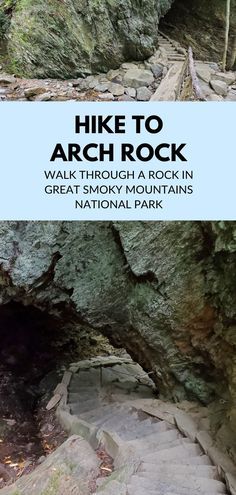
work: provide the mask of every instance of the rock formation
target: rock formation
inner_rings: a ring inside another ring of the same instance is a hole
[[[33,305],[60,318],[61,323],[78,322],[97,329],[108,337],[114,345],[124,347],[146,370],[153,371],[153,376],[161,395],[177,400],[187,398],[200,400],[204,404],[213,404],[215,426],[223,435],[226,425],[232,439],[235,432],[236,365],[235,356],[235,319],[236,227],[234,222],[223,223],[197,222],[124,222],[114,224],[99,222],[1,222],[0,227],[0,271],[1,304],[16,300],[25,305]]]
[[[224,41],[225,15],[225,2],[221,0],[195,0],[191,2],[187,0],[133,0],[96,0],[69,0],[51,0],[47,2],[43,0],[2,0],[0,7],[0,56],[3,39],[7,40],[9,60],[8,68],[19,76],[43,78],[48,77],[65,79],[100,72],[105,72],[120,65],[125,61],[146,59],[152,55],[157,44],[158,27],[160,19],[167,14],[165,18],[165,28],[168,33],[186,46],[192,45],[196,56],[203,60],[222,60]],[[231,20],[228,63],[231,67],[235,62],[236,0],[231,1]]]
[[[165,19],[165,27],[171,36],[176,36],[179,41],[187,46],[191,45],[197,58],[205,60],[213,60],[217,61],[222,60],[224,47],[225,25],[226,3],[224,0],[196,0],[189,2],[189,0],[176,0],[171,10],[167,15]],[[235,61],[234,57],[235,47],[236,19],[236,0],[231,0],[231,12],[229,42],[228,67],[233,68]]]
[[[171,5],[172,0],[144,0],[140,3],[136,0],[114,0],[110,2],[106,0],[95,1],[71,0],[62,1],[52,0],[46,2],[42,0],[17,0],[12,6],[11,26],[8,31],[8,47],[12,69],[15,72],[26,77],[44,77],[65,78],[107,70],[118,66],[124,61],[133,59],[143,60],[152,54],[157,43],[158,24],[161,16],[165,14]],[[4,1],[0,11],[4,12],[4,6],[9,13],[9,1]],[[2,20],[2,29],[6,29],[6,23]]]

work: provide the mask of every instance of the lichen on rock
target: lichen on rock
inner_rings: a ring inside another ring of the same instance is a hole
[[[68,78],[90,73],[106,71],[119,65],[126,60],[143,60],[152,54],[157,42],[158,23],[161,15],[165,14],[173,0],[144,0],[140,2],[136,0],[70,0],[64,1],[50,0],[46,2],[42,0],[18,0],[12,14],[11,25],[8,35],[9,40],[8,47],[12,67],[17,74],[32,77]]]

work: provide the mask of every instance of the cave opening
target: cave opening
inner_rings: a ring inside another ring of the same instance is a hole
[[[188,0],[175,0],[166,15],[161,18],[159,25],[159,31],[163,33],[170,38],[180,43],[181,46],[187,49],[191,46],[196,61],[198,59],[203,61],[221,63],[223,55],[225,39],[225,18],[226,14],[225,3],[220,0],[212,0],[210,3],[205,0],[195,0],[193,3]],[[227,64],[229,69],[233,69],[235,62],[235,19],[236,5],[232,5],[230,23]]]
[[[55,419],[55,411],[46,412],[46,403],[51,398],[53,390],[60,380],[61,374],[69,363],[101,354],[106,355],[123,352],[114,349],[106,338],[91,329],[82,326],[72,321],[62,323],[59,318],[42,311],[33,306],[26,306],[17,302],[12,302],[0,307],[0,336],[1,340],[0,353],[0,488],[22,474],[26,474],[32,471],[39,461],[63,442],[67,436]]]
[[[44,438],[40,429],[40,417],[37,417],[41,393],[39,385],[42,378],[48,373],[55,368],[56,374],[62,355],[62,348],[57,346],[59,335],[56,319],[51,317],[33,306],[26,307],[19,303],[12,302],[0,307],[0,336],[1,340],[0,355],[0,488],[7,482],[12,481],[22,472],[29,473],[36,464],[39,458],[45,455]],[[58,434],[60,435],[58,428],[56,428]]]

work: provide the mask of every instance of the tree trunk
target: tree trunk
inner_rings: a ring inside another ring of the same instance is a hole
[[[230,60],[230,64],[229,68],[232,69],[233,69],[236,62],[236,34],[233,39],[233,41],[231,53]]]
[[[231,0],[226,0],[226,13],[225,32],[225,44],[223,57],[222,66],[224,72],[226,69],[227,57],[229,40],[229,36],[230,20],[230,14]]]

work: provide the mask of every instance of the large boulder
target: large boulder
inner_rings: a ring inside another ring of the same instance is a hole
[[[99,466],[100,462],[92,448],[84,439],[76,435],[73,435],[43,461],[32,473],[19,478],[15,483],[7,486],[0,491],[1,495],[87,495],[91,494],[91,484],[99,474]]]
[[[17,74],[32,77],[42,77],[67,78],[98,71],[102,72],[118,66],[123,62],[129,60],[142,60],[150,56],[153,52],[157,42],[158,23],[161,15],[165,15],[174,0],[111,0],[47,0],[18,0],[12,10],[11,25],[8,35],[9,42],[8,47],[12,68]]]

